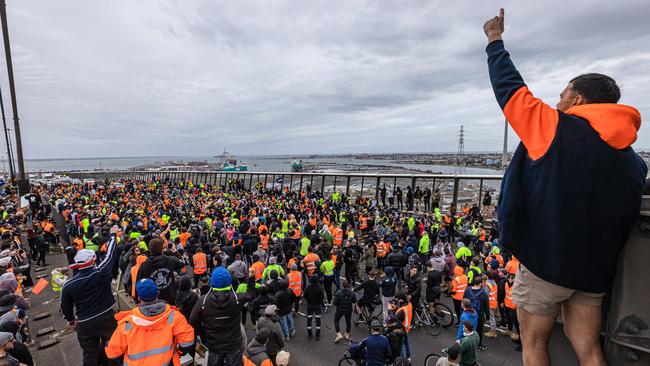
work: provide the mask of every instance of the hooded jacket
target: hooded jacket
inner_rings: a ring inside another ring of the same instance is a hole
[[[619,254],[639,213],[643,189],[647,172],[646,165],[630,146],[635,142],[641,121],[639,112],[634,107],[617,104],[586,104],[573,107],[563,112],[553,108],[532,95],[511,60],[502,40],[490,42],[487,47],[489,74],[496,98],[506,118],[521,140],[503,179],[498,207],[500,242],[515,255],[532,273],[548,282],[568,288],[595,293],[607,292],[613,284]]]
[[[218,353],[231,352],[239,350],[242,342],[242,337],[240,325],[241,319],[241,310],[243,305],[232,288],[227,289],[229,290],[221,291],[211,290],[197,301],[190,315],[190,324],[196,329],[198,333],[204,335],[203,340],[209,351]]]
[[[248,345],[247,349],[244,354],[245,358],[252,362],[256,366],[272,366],[272,363],[269,358],[266,352],[266,347],[255,340],[252,340]],[[246,366],[248,365],[245,363]]]
[[[175,304],[176,288],[175,273],[180,273],[183,266],[183,263],[175,257],[162,254],[150,256],[145,262],[141,264],[137,274],[137,281],[144,278],[150,278],[155,282],[159,289],[159,294],[158,298],[170,304]]]
[[[191,350],[194,344],[194,330],[187,322],[181,313],[161,301],[116,314],[118,325],[105,350],[108,358],[115,359],[124,354],[124,365],[142,366],[155,364],[160,365],[166,365],[171,361],[174,366],[180,366],[180,356],[176,348],[180,348],[184,353]]]
[[[274,357],[285,345],[284,338],[280,325],[277,321],[275,321],[267,316],[261,316],[257,323],[257,329],[260,330],[266,327],[271,333],[269,339],[266,344],[267,354]]]

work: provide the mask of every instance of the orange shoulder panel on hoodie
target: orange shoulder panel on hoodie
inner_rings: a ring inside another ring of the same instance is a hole
[[[582,118],[588,121],[592,128],[597,131],[600,136],[607,144],[616,149],[623,149],[628,147],[636,141],[637,137],[637,133],[641,124],[641,117],[639,111],[632,106],[620,104],[614,104],[599,103],[595,104],[586,104],[573,107],[567,110],[564,114],[574,115]]]

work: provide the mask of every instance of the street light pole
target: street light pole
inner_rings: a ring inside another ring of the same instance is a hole
[[[30,190],[29,181],[25,173],[21,136],[16,97],[12,61],[9,38],[6,8],[6,0],[0,0],[0,20],[2,24],[3,35],[6,59],[9,85],[14,123],[14,130],[16,142],[16,149],[18,164],[18,191],[20,196],[27,194]]]
[[[0,107],[3,125],[4,127],[4,133],[6,142],[8,161],[11,179],[15,179],[15,175],[10,147],[9,132],[7,128],[4,108],[4,104],[1,89],[0,91]]]

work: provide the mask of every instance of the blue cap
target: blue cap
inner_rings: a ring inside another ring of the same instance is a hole
[[[414,248],[412,247],[407,247],[407,252],[410,254],[414,253]]]
[[[151,301],[156,299],[158,295],[158,288],[155,282],[149,278],[145,278],[137,282],[136,287],[137,294],[141,301],[145,301],[146,302]]]
[[[210,284],[213,289],[223,289],[231,286],[231,277],[226,268],[222,266],[215,268],[211,276],[211,280]]]

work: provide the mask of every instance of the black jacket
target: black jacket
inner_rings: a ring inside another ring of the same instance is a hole
[[[183,263],[175,257],[159,254],[148,258],[139,268],[137,276],[137,281],[146,278],[152,279],[157,285],[159,289],[159,294],[158,298],[170,304],[175,304],[176,288],[175,273],[179,273],[183,266]]]
[[[307,302],[308,307],[322,307],[323,305],[325,296],[323,287],[319,284],[309,284],[305,289],[303,293],[303,297]]]
[[[201,335],[204,343],[210,352],[222,353],[223,352],[231,352],[239,350],[242,342],[241,323],[241,313],[242,305],[233,290],[226,291],[211,291],[207,294],[199,299],[192,310],[189,322],[193,326],[197,333]]]
[[[277,305],[278,309],[278,315],[282,316],[291,313],[292,309],[293,299],[293,295],[294,297],[292,290],[291,292],[286,289],[280,289],[275,295]]]
[[[337,291],[333,300],[333,303],[336,307],[336,312],[344,314],[351,314],[354,305],[357,301],[355,293],[349,288],[343,288]]]
[[[407,262],[407,259],[403,253],[399,251],[393,251],[387,255],[386,260],[387,261],[386,265],[389,266],[393,267],[394,270],[397,271],[403,267],[404,267]]]

